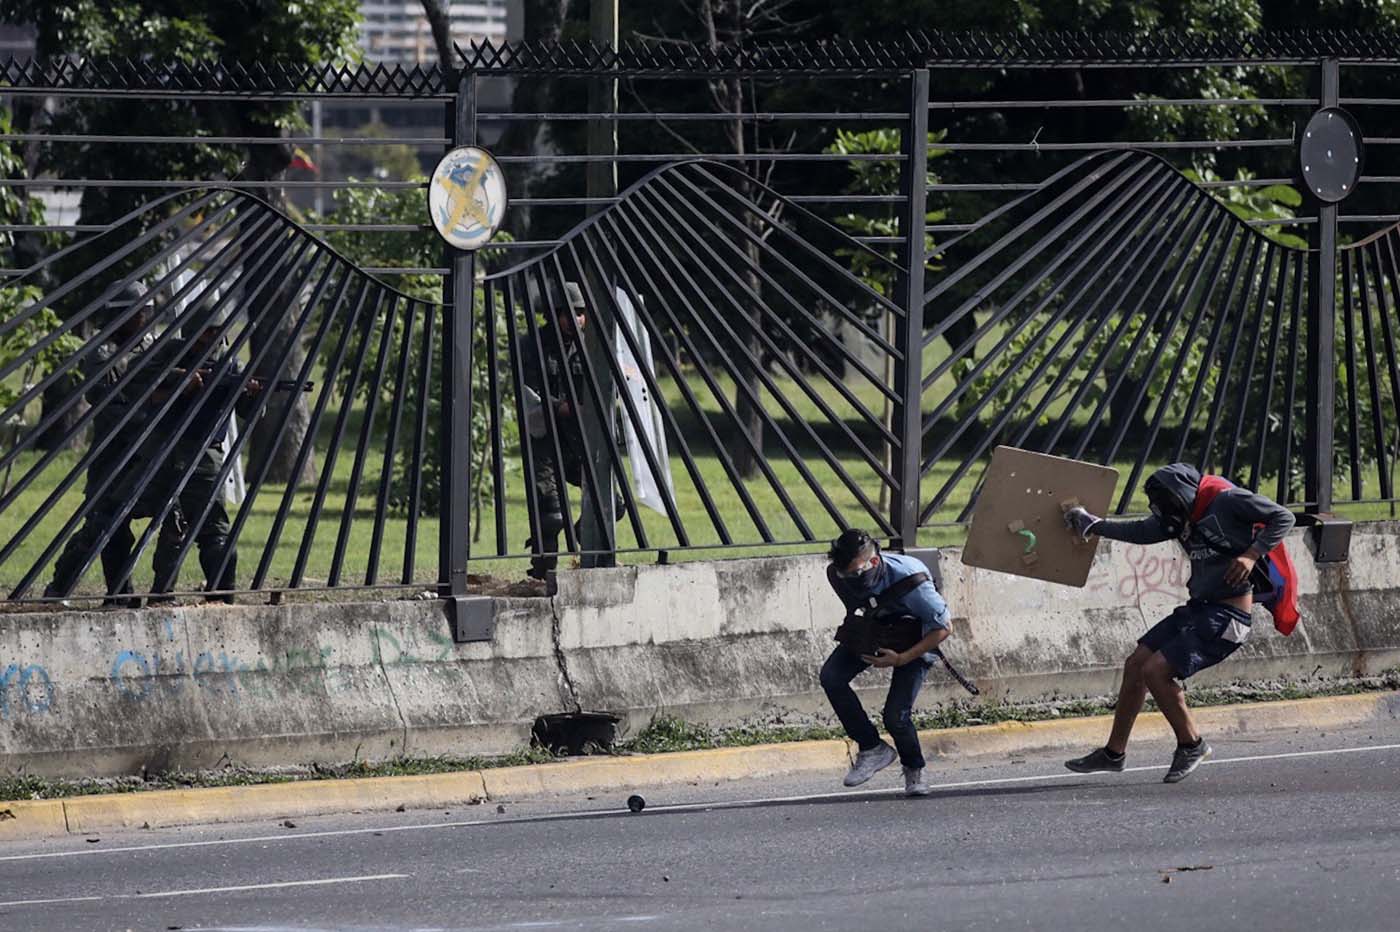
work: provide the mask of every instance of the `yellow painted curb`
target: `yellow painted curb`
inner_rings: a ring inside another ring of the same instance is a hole
[[[0,842],[113,829],[238,822],[355,811],[457,806],[484,799],[510,799],[718,781],[767,776],[827,772],[835,779],[849,762],[850,745],[842,739],[621,757],[595,757],[548,764],[429,775],[292,782],[266,785],[160,791],[79,797],[60,800],[0,802]],[[1389,692],[1201,708],[1192,711],[1203,733],[1222,736],[1294,728],[1323,730],[1400,716],[1400,693]],[[1007,756],[1061,748],[1098,746],[1108,734],[1110,715],[1029,723],[1016,722],[919,732],[924,747],[935,757]],[[1134,730],[1134,741],[1169,740],[1170,732],[1160,715],[1145,713]]]
[[[17,801],[0,803],[0,842],[63,835],[67,830],[62,800],[39,800],[35,801]]]
[[[823,740],[621,757],[584,758],[560,763],[482,770],[489,798],[519,798],[594,790],[710,782],[845,768],[849,762],[848,745],[845,740]]]
[[[1400,714],[1400,693],[1386,692],[1193,708],[1192,714],[1200,730],[1207,735],[1234,735],[1291,728],[1321,729],[1351,725],[1386,716],[1384,706],[1395,706],[1393,715]],[[1112,715],[1096,716],[1032,722],[1007,722],[988,725],[920,731],[920,739],[927,753],[943,757],[963,757],[999,754],[1010,755],[1063,748],[1098,747],[1107,738],[1112,722]],[[1172,739],[1172,731],[1160,714],[1147,712],[1139,717],[1133,730],[1133,743]]]

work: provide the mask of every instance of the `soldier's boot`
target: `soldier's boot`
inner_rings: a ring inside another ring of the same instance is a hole
[[[67,599],[78,583],[82,569],[103,528],[114,520],[113,516],[105,513],[90,514],[78,530],[68,540],[54,567],[54,575],[44,591],[44,598],[60,598],[62,607],[70,607]]]
[[[237,552],[226,537],[221,536],[218,538],[199,542],[199,560],[206,579],[205,587],[207,592],[220,592],[206,596],[206,601],[217,601],[231,604],[235,603],[235,598],[228,590],[235,589],[237,582]],[[220,564],[224,562],[225,552],[228,556],[222,575],[218,575]]]
[[[564,520],[562,514],[550,513],[541,515],[540,519],[541,529],[541,543],[539,548],[541,552],[532,557],[530,569],[526,573],[531,579],[546,580],[549,573],[557,568],[558,539],[564,528]],[[535,541],[533,537],[524,544],[530,550],[535,550]]]
[[[118,578],[123,566],[130,557],[131,550],[135,543],[135,538],[128,523],[124,523],[113,535],[101,553],[101,560],[107,596],[102,603],[103,608],[141,608],[141,599],[131,597],[134,591],[129,577],[125,579]]]

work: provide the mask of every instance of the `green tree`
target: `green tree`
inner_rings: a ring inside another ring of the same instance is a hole
[[[844,190],[846,194],[891,196],[900,193],[900,162],[863,160],[849,161],[850,180]],[[835,140],[823,150],[828,154],[849,155],[898,155],[902,151],[901,132],[890,127],[858,133],[838,128]],[[879,211],[849,211],[836,218],[836,223],[853,236],[890,237],[900,235],[896,208],[891,206]],[[876,261],[864,250],[851,250],[848,254],[852,270],[881,295],[893,296],[894,273],[888,266]],[[949,150],[938,147],[947,131],[928,132],[927,155],[930,162],[947,155]],[[947,218],[946,209],[934,206],[925,214],[926,225],[938,224]],[[934,256],[934,237],[926,230],[924,234],[924,256]],[[930,167],[925,178],[926,187],[938,184],[939,178]],[[896,249],[887,246],[882,253],[892,261],[899,261]]]
[[[25,385],[52,374],[82,343],[76,336],[65,335],[38,354],[23,368],[0,385],[0,408],[8,408],[17,401]],[[0,365],[7,365],[18,359],[34,344],[60,326],[62,322],[52,310],[46,308],[0,339]],[[44,225],[45,213],[42,202],[27,194],[28,189],[0,184],[0,225]],[[0,320],[11,320],[42,297],[42,291],[27,276],[23,285],[0,281]],[[54,237],[37,234],[19,234],[6,229],[0,232],[0,264],[7,268],[24,267],[32,258],[29,251],[22,249],[20,239],[25,236],[51,243]],[[10,142],[0,142],[0,179],[22,179],[27,175],[23,160]],[[18,412],[10,422],[0,426],[0,436],[10,437],[23,426],[25,412]],[[0,134],[11,134],[14,130],[10,110],[0,107]]]
[[[474,404],[471,417],[472,511],[475,537],[479,539],[491,453],[488,412],[489,384],[488,330],[482,290],[475,289],[472,385]],[[433,267],[442,260],[443,244],[431,231],[359,233],[336,231],[327,240],[362,267]],[[352,188],[335,192],[335,209],[327,219],[336,224],[421,224],[427,216],[426,191]],[[441,349],[424,361],[419,339],[410,343],[410,372],[420,373],[426,365],[430,370],[420,513],[438,514],[440,503],[441,462],[439,452],[441,409]],[[503,301],[497,300],[493,309],[500,403],[505,414],[501,419],[502,443],[506,457],[513,462],[519,458],[519,426],[510,412],[515,411],[514,383],[507,368],[511,351]],[[435,304],[442,300],[442,279],[432,274],[405,274],[388,283],[418,300]],[[394,470],[391,505],[407,509],[411,479],[409,458],[401,457]],[[505,260],[507,252],[488,248],[481,251],[479,273]],[[404,423],[417,423],[419,398],[410,393],[405,409]],[[381,391],[386,404],[401,387],[393,383],[366,387],[365,391]],[[441,311],[434,308],[435,347],[441,348],[442,328]],[[375,342],[382,336],[383,321],[377,321],[368,339]],[[395,344],[401,338],[402,315],[393,318]],[[497,233],[497,241],[509,241],[508,234]],[[420,175],[410,180],[427,181]]]

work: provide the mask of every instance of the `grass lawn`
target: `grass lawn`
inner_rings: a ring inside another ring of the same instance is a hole
[[[828,381],[813,375],[814,398],[789,377],[775,377],[763,392],[764,406],[808,470],[805,476],[786,447],[769,430],[765,450],[774,481],[759,473],[741,483],[770,532],[766,540],[737,491],[708,431],[673,379],[659,385],[676,423],[668,432],[671,471],[683,539],[668,516],[640,506],[641,538],[626,517],[619,520],[618,544],[623,562],[653,562],[658,549],[697,548],[673,555],[672,559],[706,559],[817,551],[846,524],[876,528],[857,493],[880,505],[877,469],[858,452],[859,443],[878,461],[884,450],[877,430]],[[372,442],[353,510],[346,501],[353,465],[359,410],[352,410],[351,427],[343,441],[299,585],[311,588],[328,585],[343,517],[351,517],[339,585],[366,584],[383,450]],[[506,457],[501,480],[506,508],[498,525],[489,476],[472,546],[471,572],[518,579],[528,562],[519,556],[529,533],[523,468],[518,454]],[[0,566],[0,582],[8,592],[30,571],[60,527],[83,501],[81,481],[59,498],[42,523]],[[284,489],[265,488],[252,504],[239,539],[239,586],[248,586],[266,548]],[[292,578],[298,552],[307,536],[315,485],[297,490],[263,587],[285,586]],[[38,511],[79,457],[68,451],[52,462],[0,517],[0,542],[8,542],[28,517]],[[946,503],[919,536],[921,546],[961,544],[965,530],[955,524],[980,475],[986,454],[954,484]],[[408,519],[401,513],[385,519],[376,582],[396,585],[403,579]],[[410,580],[420,589],[436,580],[439,524],[435,515],[419,519]],[[685,384],[719,436],[720,447],[731,452],[739,445],[718,398],[698,375],[689,374]],[[961,455],[938,462],[922,482],[924,503],[951,478],[962,460]],[[882,414],[883,396],[875,386],[858,378],[846,385],[851,396],[878,417]],[[1338,509],[1355,519],[1391,517],[1392,505],[1357,505]],[[192,550],[182,570],[179,590],[197,590],[203,578]],[[319,435],[317,463],[325,463],[337,398],[332,400]],[[149,588],[152,543],[137,566],[137,589]],[[4,479],[6,488],[19,479],[37,458],[26,453]],[[954,386],[947,374],[924,396],[928,406]],[[677,429],[694,456],[694,472],[688,470],[673,437]],[[78,591],[99,592],[100,572],[93,566]],[[774,487],[783,489],[807,527],[805,534]],[[51,573],[44,565],[28,594],[36,596]],[[733,400],[734,387],[726,378],[714,386],[722,397]],[[940,341],[926,355],[926,368],[947,348]],[[824,459],[823,446],[834,456],[848,482]],[[700,485],[708,488],[717,521],[709,515]],[[571,489],[570,511],[578,518],[579,489]],[[1130,461],[1116,464],[1125,480],[1131,470]],[[148,522],[132,522],[138,539]],[[1133,508],[1146,510],[1140,492]],[[809,535],[816,543],[795,544]]]

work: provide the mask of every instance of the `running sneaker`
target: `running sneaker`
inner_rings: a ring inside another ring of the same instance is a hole
[[[1201,738],[1195,747],[1188,747],[1178,746],[1174,754],[1171,766],[1164,778],[1164,783],[1176,783],[1182,781],[1188,776],[1212,753],[1212,748]]]
[[[882,742],[874,748],[859,752],[843,782],[846,787],[858,786],[868,781],[878,772],[893,763],[898,758],[895,751],[888,743]]]
[[[902,767],[905,785],[905,795],[911,797],[929,795],[931,791],[923,776],[924,772],[923,768]]]
[[[1073,759],[1065,762],[1065,766],[1072,771],[1080,773],[1107,772],[1123,772],[1125,764],[1125,755],[1112,756],[1106,748],[1100,748],[1080,758]]]

